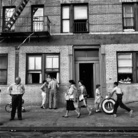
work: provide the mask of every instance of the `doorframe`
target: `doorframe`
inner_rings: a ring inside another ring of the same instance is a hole
[[[83,60],[79,61],[75,61],[75,80],[77,88],[78,86],[78,81],[80,78],[79,79],[80,75],[78,74],[80,74],[79,65],[82,63],[83,64],[87,63],[85,64],[89,63],[93,64],[93,79],[92,77],[93,81],[93,92],[95,91],[96,87],[95,88],[96,84],[96,80],[95,82],[96,78],[96,77],[95,73],[96,75],[95,71],[96,73],[95,65],[96,63],[100,64],[99,60],[95,61],[97,60],[94,61],[90,61]],[[93,93],[94,96],[95,99],[95,93]],[[99,71],[99,73],[100,73],[100,72]],[[99,76],[100,78],[100,75]]]

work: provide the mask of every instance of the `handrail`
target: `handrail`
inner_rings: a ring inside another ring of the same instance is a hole
[[[48,17],[49,16],[38,16],[33,19],[31,18],[33,17],[26,17],[20,16],[15,23],[11,29],[12,30],[6,31],[7,33],[10,32],[39,32],[48,31],[50,34],[50,21]],[[4,31],[4,27],[5,27],[3,24],[3,33]],[[6,21],[5,24],[6,26]]]

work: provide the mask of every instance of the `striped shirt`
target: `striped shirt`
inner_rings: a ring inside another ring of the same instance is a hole
[[[11,95],[17,95],[21,94],[21,95],[25,93],[25,88],[23,84],[19,84],[13,83],[15,84],[11,84],[8,89],[8,93]]]

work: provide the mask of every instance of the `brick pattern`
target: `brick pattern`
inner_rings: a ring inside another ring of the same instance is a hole
[[[90,31],[93,32],[100,32],[98,31],[105,32],[118,31],[122,31],[122,9],[121,2],[120,2],[117,0],[46,0],[48,1],[42,0],[41,1],[35,0],[30,0],[25,8],[22,13],[21,16],[30,17],[31,15],[31,5],[43,4],[45,8],[44,12],[44,16],[49,16],[51,23],[51,33],[60,33],[61,31],[61,4],[74,3],[88,3],[89,5],[89,17]],[[10,6],[9,2],[7,1],[3,1],[2,5],[5,6]],[[16,0],[14,4],[13,2],[13,5],[18,6],[21,1],[22,0]],[[116,28],[117,24],[119,26]],[[97,27],[94,26],[97,25]],[[110,27],[105,27],[108,26]]]

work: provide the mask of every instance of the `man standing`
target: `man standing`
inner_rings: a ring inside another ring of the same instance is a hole
[[[23,84],[21,84],[21,79],[22,78],[18,77],[15,79],[15,83],[11,84],[8,89],[8,93],[11,95],[12,99],[12,106],[11,117],[10,122],[12,119],[13,121],[15,116],[16,110],[17,109],[18,110],[17,114],[18,112],[18,119],[21,120],[22,120],[22,97],[25,92],[25,89]]]
[[[51,81],[49,83],[48,88],[50,89],[49,96],[49,109],[53,109],[52,108],[56,109],[57,107],[57,89],[59,86],[58,82],[56,80],[52,75],[51,77]]]

